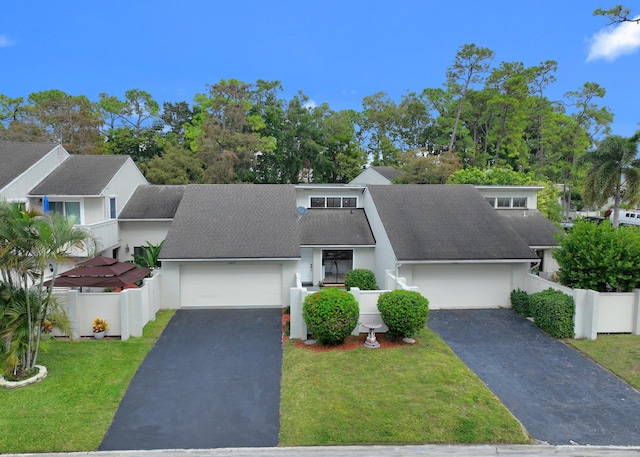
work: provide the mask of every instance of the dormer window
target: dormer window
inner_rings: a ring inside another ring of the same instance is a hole
[[[492,207],[501,209],[512,208],[516,209],[520,208],[527,209],[527,197],[485,197],[485,199]]]
[[[357,204],[357,197],[311,197],[310,202],[310,208],[356,208]]]

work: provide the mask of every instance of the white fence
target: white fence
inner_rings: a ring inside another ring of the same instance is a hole
[[[591,290],[572,289],[544,279],[534,275],[528,275],[525,281],[525,291],[530,294],[553,288],[573,297],[575,305],[574,330],[576,338],[596,339],[598,333],[631,333],[635,335],[640,334],[640,288],[628,293],[603,293]]]
[[[120,336],[123,341],[132,336],[137,337],[142,336],[144,326],[150,321],[154,320],[158,309],[161,274],[157,269],[152,278],[144,278],[142,288],[132,289],[125,289],[121,292],[95,293],[82,293],[76,290],[59,288],[55,290],[55,295],[66,311],[71,323],[73,338],[93,335],[92,326],[93,320],[97,317],[105,320],[108,324],[107,336]]]
[[[378,297],[383,293],[395,289],[401,289],[418,291],[416,287],[407,286],[404,278],[399,278],[393,275],[392,271],[386,271],[386,285],[389,290],[381,290],[363,291],[357,288],[351,288],[350,293],[355,297],[359,304],[360,314],[358,323],[351,335],[357,335],[360,333],[366,333],[368,330],[360,324],[364,323],[379,323],[383,326],[377,331],[381,332],[385,332],[389,329],[383,322],[377,307]],[[308,335],[307,328],[302,315],[302,308],[305,298],[314,292],[308,290],[302,286],[299,274],[296,274],[296,287],[290,289],[290,337],[297,339],[306,339]]]

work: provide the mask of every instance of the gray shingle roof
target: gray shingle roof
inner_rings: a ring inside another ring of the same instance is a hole
[[[371,168],[384,177],[390,181],[391,181],[401,173],[398,169],[388,166],[371,166]]]
[[[214,184],[212,185],[188,185],[186,189],[160,253],[160,259],[225,259],[300,258],[300,238],[297,218],[295,189],[293,185],[244,185]]]
[[[58,145],[55,143],[38,143],[0,142],[0,189],[4,188],[12,181],[36,163]]]
[[[558,246],[559,244],[555,237],[557,233],[563,232],[558,228],[536,209],[524,209],[520,210],[514,209],[497,209],[496,211],[519,235],[530,247],[547,247]]]
[[[28,193],[33,196],[56,195],[99,195],[105,188],[117,172],[124,164],[128,160],[128,156],[76,155],[68,158],[38,185]]]
[[[510,226],[506,223],[484,199],[479,192],[469,185],[395,185],[391,186],[370,186],[369,189],[398,261],[463,261],[525,259],[537,260],[536,256],[527,245]]]
[[[301,240],[301,245],[375,245],[375,240],[363,209],[310,209],[308,213],[300,218]]]
[[[122,210],[119,216],[119,220],[130,219],[173,219],[184,193],[186,186],[180,185],[142,185],[137,188],[132,196]]]

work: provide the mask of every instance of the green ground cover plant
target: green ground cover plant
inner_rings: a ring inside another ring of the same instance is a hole
[[[599,334],[596,340],[566,340],[567,343],[577,349],[600,365],[614,373],[621,378],[637,389],[640,389],[640,336],[636,335],[622,334]]]
[[[143,337],[123,341],[114,339],[65,341],[53,341],[47,353],[41,355],[39,363],[47,367],[49,377],[36,384],[18,389],[0,389],[0,453],[60,452],[65,451],[91,451],[97,449],[114,416],[120,401],[143,359],[154,344],[174,313],[174,310],[160,310],[155,320],[145,325]]]
[[[417,336],[419,343],[390,349],[371,349],[361,348],[349,351],[336,350],[319,352],[296,346],[292,340],[285,343],[283,364],[280,446],[313,445],[403,444],[432,443],[530,443],[529,437],[512,415],[486,387],[433,332],[423,329]]]

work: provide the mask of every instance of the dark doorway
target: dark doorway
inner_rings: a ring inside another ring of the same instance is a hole
[[[344,284],[344,275],[353,268],[353,250],[323,250],[322,254],[323,274],[323,284]]]

